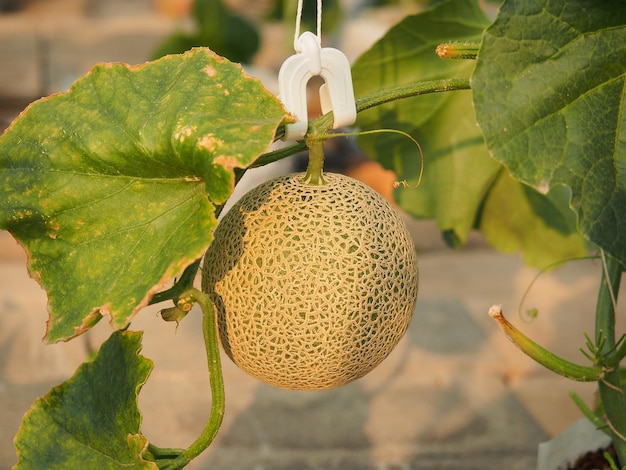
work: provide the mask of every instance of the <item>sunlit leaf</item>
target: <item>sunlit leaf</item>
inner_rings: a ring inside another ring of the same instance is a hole
[[[46,340],[51,341],[71,338],[92,326],[103,315],[108,315],[114,328],[124,327],[155,293],[202,255],[212,240],[212,230],[216,224],[214,204],[223,203],[234,189],[233,169],[246,167],[270,147],[276,129],[286,115],[281,103],[256,80],[245,75],[240,67],[204,49],[195,49],[181,56],[170,56],[135,68],[122,64],[100,64],[74,84],[70,91],[37,101],[28,108],[0,138],[0,227],[11,231],[29,253],[29,272],[48,292],[50,315]]]
[[[497,178],[482,209],[478,227],[492,246],[505,253],[511,253],[520,250],[526,264],[538,267],[544,267],[558,261],[583,255],[586,251],[586,245],[576,230],[574,217],[567,204],[570,195],[564,187],[556,187],[546,195],[542,195],[530,187],[514,181],[503,167]]]

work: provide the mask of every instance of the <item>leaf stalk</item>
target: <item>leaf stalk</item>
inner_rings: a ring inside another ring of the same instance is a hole
[[[470,79],[442,79],[434,80],[424,81],[377,91],[356,99],[357,112],[358,112],[390,102],[413,97],[425,94],[464,90],[471,89]]]
[[[585,417],[595,425],[597,429],[603,432],[610,437],[610,433],[606,424],[599,415],[593,412],[576,392],[572,391],[569,394],[571,399],[572,399],[579,409],[585,416]]]
[[[495,305],[489,309],[489,315],[496,320],[501,328],[509,339],[523,352],[540,364],[552,371],[562,376],[578,381],[588,382],[601,380],[607,372],[603,367],[597,365],[589,366],[580,365],[566,360],[557,356],[539,345],[526,336],[506,319],[503,314],[501,306]]]
[[[151,305],[169,300],[174,300],[180,297],[182,293],[191,288],[199,268],[201,260],[201,258],[199,258],[186,268],[181,276],[172,287],[164,291],[156,293],[149,301],[149,305]]]

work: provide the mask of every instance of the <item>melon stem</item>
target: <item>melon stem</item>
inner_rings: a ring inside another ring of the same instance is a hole
[[[307,169],[303,181],[313,185],[327,184],[323,177],[324,154],[323,143],[323,139],[314,136],[306,138],[306,143],[309,150],[309,159]]]

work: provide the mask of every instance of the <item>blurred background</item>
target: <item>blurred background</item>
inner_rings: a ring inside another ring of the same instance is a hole
[[[5,128],[16,112],[34,99],[67,89],[75,79],[87,72],[97,62],[119,61],[131,64],[139,64],[164,54],[182,52],[194,46],[206,45],[216,52],[255,71],[273,92],[278,69],[284,60],[293,53],[293,37],[297,1],[265,0],[177,0],[0,0],[0,128]],[[377,40],[388,28],[408,13],[419,11],[423,2],[412,0],[383,1],[379,0],[324,0],[323,35],[325,45],[337,46],[352,60]],[[315,30],[316,1],[304,1],[303,30]]]

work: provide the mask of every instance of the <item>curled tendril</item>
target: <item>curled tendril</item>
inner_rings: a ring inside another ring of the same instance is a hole
[[[424,171],[425,163],[424,154],[421,146],[416,139],[406,132],[396,129],[374,129],[376,130],[362,131],[351,133],[338,133],[328,134],[322,137],[317,137],[325,140],[330,138],[343,137],[353,137],[383,133],[392,133],[401,135],[409,139],[417,148],[419,152],[421,164],[420,167],[420,172],[416,183],[411,185],[407,180],[395,181],[393,183],[393,188],[396,189],[401,186],[405,189],[417,189],[421,183]]]
[[[538,317],[539,311],[536,307],[529,308],[525,313],[523,310],[524,304],[531,290],[534,285],[542,275],[551,270],[568,262],[592,259],[599,259],[601,255],[590,255],[592,256],[587,256],[566,258],[555,262],[548,265],[543,268],[536,274],[528,285],[522,296],[518,305],[518,314],[527,324]]]

